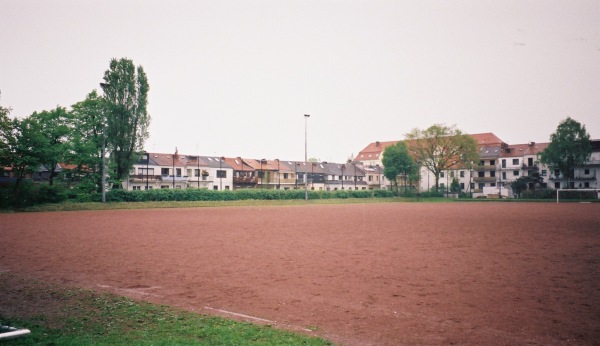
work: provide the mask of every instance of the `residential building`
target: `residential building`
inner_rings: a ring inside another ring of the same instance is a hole
[[[191,188],[198,188],[220,190],[228,190],[232,188],[233,184],[233,169],[221,157],[194,156],[174,154],[154,153],[143,153],[140,160],[133,167],[128,179],[123,182],[123,188],[130,190],[141,190],[161,188],[172,188],[176,189]]]

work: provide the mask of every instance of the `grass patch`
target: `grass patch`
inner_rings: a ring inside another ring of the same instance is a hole
[[[49,284],[28,279],[9,273],[0,273],[0,324],[29,329],[31,334],[15,339],[2,341],[2,345],[199,345],[333,345],[325,340],[276,329],[269,326],[256,325],[251,323],[237,322],[217,317],[209,317],[165,306],[159,306],[110,294]]]

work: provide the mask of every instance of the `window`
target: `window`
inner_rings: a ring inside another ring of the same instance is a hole
[[[440,172],[440,178],[444,178],[445,176],[445,172]]]
[[[585,169],[584,172],[585,175],[589,175],[590,174],[590,170],[589,169]]]
[[[465,184],[464,183],[460,183],[460,187],[462,191],[463,190],[465,189]]]
[[[506,180],[507,179],[506,172],[502,172],[502,179]]]
[[[506,168],[506,159],[502,159],[501,163],[502,167],[502,168]]]
[[[135,191],[136,190],[141,190],[141,187],[139,186],[133,186],[133,190]]]
[[[554,175],[558,177],[560,175],[560,171],[561,170],[557,169],[554,171]]]
[[[513,172],[513,176],[519,176],[519,170],[514,170]]]
[[[213,190],[218,190],[218,186],[216,185],[214,185],[213,188]]]
[[[187,169],[187,176],[190,177],[192,176],[192,170],[191,169]]]
[[[459,175],[460,175],[461,178],[464,178],[465,176],[465,172],[464,171],[460,171]]]
[[[490,166],[495,166],[495,160],[490,160]]]
[[[450,173],[450,178],[454,178],[455,174],[454,173],[456,172],[452,171]]]
[[[478,177],[482,178],[480,177],[485,177],[485,172],[483,171],[479,171],[478,173]]]
[[[164,176],[168,176],[169,174],[169,168],[161,168],[161,175]]]
[[[181,168],[177,168],[176,171],[176,173],[177,177],[181,177],[182,173],[182,169]]]
[[[161,185],[161,189],[167,189],[170,187],[167,185]]]
[[[512,165],[519,165],[519,159],[513,159],[512,163],[514,164]]]
[[[490,177],[495,177],[496,173],[496,171],[490,171]]]
[[[150,190],[154,187],[151,186],[147,186],[149,187],[145,187],[145,190]]]
[[[546,176],[547,174],[547,170],[541,170],[541,176]]]
[[[194,176],[198,177],[199,175],[200,177],[200,169],[194,169]]]
[[[217,170],[217,178],[226,178],[226,171],[224,170]]]
[[[284,173],[283,176],[284,174],[284,179],[288,179],[288,173]]]
[[[584,185],[585,188],[589,188],[590,187],[589,182],[585,182]]]

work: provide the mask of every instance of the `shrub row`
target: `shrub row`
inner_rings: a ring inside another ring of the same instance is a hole
[[[279,190],[249,189],[218,191],[202,189],[154,189],[156,190],[141,191],[112,190],[107,193],[106,200],[109,202],[133,202],[156,201],[218,201],[241,200],[284,200],[305,199],[305,191],[300,189],[296,190]],[[309,199],[354,198],[393,197],[394,193],[390,191],[382,190],[364,190],[360,191],[348,190],[339,190],[330,192],[322,191],[308,191]]]
[[[118,189],[108,191],[106,195],[107,202],[134,202],[157,201],[218,201],[241,200],[297,200],[306,198],[304,189],[289,190],[246,189],[218,191],[203,189],[155,189],[147,191],[130,191]],[[0,208],[6,209],[11,208],[19,208],[48,203],[58,203],[68,200],[75,202],[101,202],[101,193],[92,193],[60,184],[51,185],[35,183],[25,181],[17,188],[13,185],[6,185],[0,186]],[[308,191],[309,199],[379,198],[394,197],[396,193],[386,190],[339,190],[330,192],[324,191]]]

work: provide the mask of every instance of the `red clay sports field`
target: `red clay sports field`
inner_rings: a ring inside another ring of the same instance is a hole
[[[503,345],[512,344],[597,344],[600,340],[600,203],[477,203],[401,203],[127,210],[0,214],[0,271],[9,271],[56,283],[113,292],[122,295],[199,312],[270,324],[322,337],[346,345],[453,344]]]

